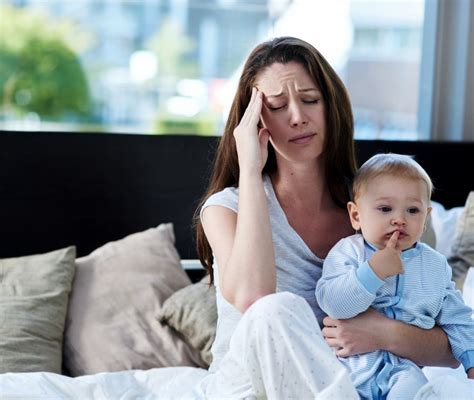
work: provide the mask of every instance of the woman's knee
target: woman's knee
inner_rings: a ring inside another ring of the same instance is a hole
[[[290,292],[279,292],[262,297],[249,307],[245,314],[248,314],[255,318],[257,316],[271,319],[276,318],[278,319],[289,314],[294,314],[297,310],[301,310],[309,306],[303,298]]]

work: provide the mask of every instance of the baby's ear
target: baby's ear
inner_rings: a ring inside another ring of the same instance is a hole
[[[423,232],[425,232],[427,229],[430,217],[431,211],[432,211],[432,207],[428,207],[427,209],[427,213],[424,224]],[[432,222],[431,223],[432,225]]]
[[[347,207],[351,223],[352,226],[354,230],[358,231],[361,229],[360,224],[359,217],[359,213],[357,205],[353,202],[351,201],[347,203]]]

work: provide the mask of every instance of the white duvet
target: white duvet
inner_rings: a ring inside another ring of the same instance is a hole
[[[199,390],[199,382],[207,375],[207,370],[189,367],[176,367],[174,368],[160,368],[143,371],[139,370],[97,374],[73,378],[51,373],[42,372],[32,373],[8,373],[0,375],[0,400],[54,400],[58,399],[85,400],[91,399],[98,400],[143,400],[200,399],[204,397]],[[457,369],[427,367],[423,370],[430,381],[417,393],[416,400],[474,400],[474,380],[468,380],[461,366]],[[474,307],[474,268],[470,268],[464,286],[464,296],[467,304]]]
[[[108,373],[102,373],[72,378],[52,373],[41,372],[29,373],[8,373],[0,375],[0,400],[42,400],[63,399],[86,400],[90,399],[105,400],[132,400],[179,399],[192,399],[203,398],[197,389],[198,384],[207,373],[207,370],[189,367],[175,367],[171,368],[160,368],[143,371],[136,370]]]
[[[0,375],[0,400],[53,400],[57,399],[86,400],[90,399],[99,400],[141,400],[202,399],[203,395],[197,387],[208,371],[202,369],[189,367],[178,367],[174,368],[161,368],[144,371],[139,370],[110,373],[103,373],[73,378],[51,373],[42,372],[32,373],[9,373]],[[427,375],[431,380],[417,393],[416,400],[474,400],[474,381],[466,379],[464,372],[460,370],[452,370],[444,368],[429,368]]]

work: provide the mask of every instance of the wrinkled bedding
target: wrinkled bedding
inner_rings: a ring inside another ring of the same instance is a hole
[[[30,373],[12,373],[0,374],[0,400],[54,400],[58,399],[79,400],[145,400],[204,399],[203,393],[199,390],[199,382],[209,373],[205,369],[186,367],[174,367],[150,369],[145,371],[137,370],[94,374],[73,378],[51,373],[42,372]],[[455,369],[431,367],[422,369],[429,381],[417,394],[414,400],[474,400],[474,380],[468,380],[462,367]],[[463,292],[465,302],[474,309],[474,268],[470,268],[464,283]]]
[[[144,371],[138,370],[96,374],[72,378],[52,373],[41,372],[29,373],[8,373],[0,375],[0,400],[47,400],[58,399],[85,400],[89,399],[106,400],[123,400],[188,399],[197,399],[203,397],[197,389],[198,384],[208,372],[204,369],[188,367],[174,367],[152,369]]]
[[[199,382],[206,376],[207,370],[189,367],[175,367],[154,369],[143,371],[138,370],[109,373],[103,373],[73,378],[51,373],[42,372],[32,373],[9,373],[0,375],[0,400],[49,400],[56,399],[85,400],[89,399],[104,400],[143,400],[200,399],[205,398],[199,388]],[[444,368],[428,368],[426,374],[430,380],[417,394],[416,400],[474,400],[474,381],[466,379],[463,371]]]

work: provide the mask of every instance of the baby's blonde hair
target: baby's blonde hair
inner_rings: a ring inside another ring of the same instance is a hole
[[[352,187],[352,198],[354,202],[357,198],[365,185],[377,177],[386,175],[411,179],[416,180],[420,180],[426,184],[429,203],[433,189],[433,185],[429,176],[419,163],[414,160],[412,156],[390,153],[382,153],[373,156],[360,167],[355,176]]]

